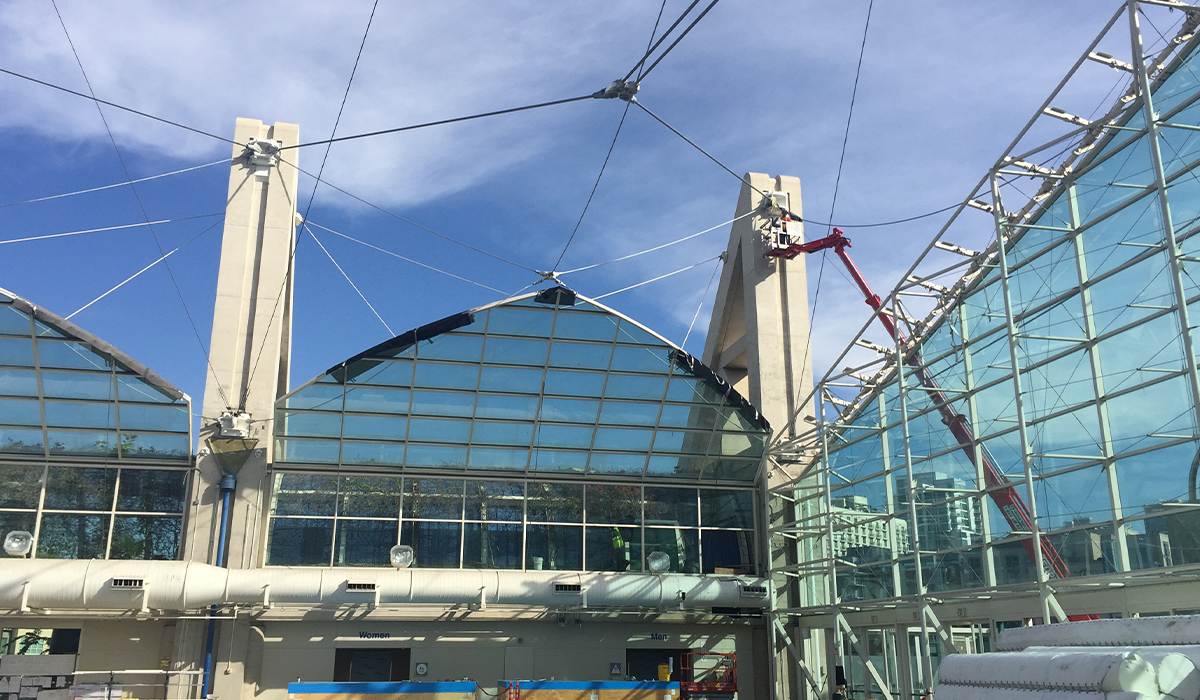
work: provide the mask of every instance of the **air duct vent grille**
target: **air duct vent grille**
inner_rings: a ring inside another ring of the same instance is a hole
[[[741,597],[749,597],[762,598],[767,596],[767,587],[760,585],[743,585],[740,587]]]
[[[556,583],[554,591],[557,594],[577,594],[582,592],[582,586],[579,584],[570,584]]]
[[[144,579],[140,578],[113,578],[111,581],[112,588],[116,589],[135,590],[144,588]]]
[[[346,586],[346,590],[350,592],[372,592],[376,591],[376,584],[373,582],[347,582]]]

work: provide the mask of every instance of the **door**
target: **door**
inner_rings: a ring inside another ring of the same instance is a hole
[[[627,649],[626,656],[626,674],[630,679],[640,681],[658,681],[660,664],[669,664],[671,670],[670,681],[689,681],[689,678],[684,678],[681,670],[686,653],[691,649],[679,649],[655,648],[653,649]]]

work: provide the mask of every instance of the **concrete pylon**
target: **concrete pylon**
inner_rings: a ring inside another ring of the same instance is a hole
[[[733,222],[702,360],[755,405],[778,433],[792,438],[805,429],[796,423],[799,404],[812,390],[811,352],[805,256],[801,255],[792,260],[765,257],[763,233],[770,219],[757,214]],[[802,214],[800,182],[796,177],[748,173],[744,178],[735,216],[740,217],[758,208],[763,197],[759,192],[786,194],[788,210]],[[801,223],[792,222],[787,231],[794,236],[803,236]],[[800,417],[812,414],[811,404]]]
[[[202,500],[195,532],[209,535],[188,546],[187,558],[215,563],[222,467],[212,452],[210,441],[219,431],[217,420],[222,413],[243,411],[249,415],[249,437],[258,441],[236,476],[236,490],[229,519],[228,567],[239,568],[257,566],[265,514],[266,469],[273,451],[271,429],[275,400],[287,392],[289,379],[294,252],[297,218],[298,150],[277,150],[299,143],[298,125],[281,123],[271,126],[254,119],[238,118],[236,126],[209,356],[210,365],[203,402],[198,464]]]

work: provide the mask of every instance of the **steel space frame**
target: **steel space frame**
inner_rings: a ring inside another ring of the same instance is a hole
[[[1163,130],[1200,131],[1200,126],[1174,123],[1171,119],[1200,101],[1200,87],[1162,114],[1155,109],[1153,91],[1196,46],[1200,7],[1172,0],[1126,0],[1114,14],[1006,150],[944,224],[884,300],[884,310],[905,333],[887,348],[867,340],[880,333],[874,312],[831,367],[800,406],[816,407],[812,428],[794,439],[777,438],[766,459],[795,479],[767,490],[770,570],[775,587],[770,614],[776,697],[831,697],[835,665],[855,666],[866,694],[909,699],[932,688],[935,654],[987,648],[1000,620],[1061,621],[1071,612],[1116,611],[1126,615],[1182,609],[1196,593],[1197,566],[1164,567],[1148,572],[1131,570],[1127,522],[1112,466],[1120,459],[1197,441],[1197,434],[1162,435],[1154,445],[1121,453],[1114,445],[1107,404],[1170,379],[1187,378],[1194,424],[1200,426],[1200,380],[1188,304],[1200,302],[1200,294],[1187,295],[1185,257],[1179,246],[1200,233],[1196,221],[1177,227],[1170,208],[1168,186],[1200,171],[1200,158],[1167,171]],[[985,442],[1002,438],[1019,444],[1021,473],[1009,477],[1024,490],[1033,522],[1039,522],[1035,482],[1043,476],[1040,459],[1071,462],[1053,474],[1100,467],[1108,484],[1117,572],[1057,580],[1044,556],[1041,528],[1026,533],[1039,557],[1031,583],[998,585],[994,546],[1015,541],[1012,535],[995,538],[986,502],[989,492],[980,457]],[[919,416],[937,418],[937,408],[919,397],[924,388],[904,381],[914,370],[908,359],[920,353],[919,365],[934,373],[951,362],[962,368],[963,386],[946,389],[975,430],[976,480],[967,497],[976,500],[982,522],[982,582],[967,589],[930,593],[922,560],[938,560],[921,542],[918,504],[914,470],[964,448],[951,437],[943,448],[924,455],[912,454],[910,423]],[[882,476],[891,561],[871,562],[873,569],[889,569],[892,597],[844,602],[837,575],[854,567],[833,552],[836,489]],[[1183,367],[1118,386],[1107,386],[1098,347],[1105,339],[1171,315],[1182,330]],[[1160,254],[1166,257],[1172,301],[1119,328],[1103,328],[1096,322],[1091,291],[1096,285]],[[1104,145],[1132,143],[1148,140],[1152,178],[1132,198],[1086,222],[1080,213],[1078,179],[1107,163],[1120,148],[1104,153]],[[1162,241],[1130,244],[1140,251],[1102,273],[1090,272],[1082,241],[1087,231],[1140,204],[1155,208],[1162,220]],[[1034,371],[1049,371],[1054,361],[1082,351],[1092,376],[1089,397],[1038,417],[1026,404],[1021,383]],[[1048,454],[1035,451],[1030,433],[1049,421],[1080,410],[1094,411],[1099,428],[1096,451],[1090,454]],[[1021,309],[1014,302],[1013,277],[1062,252],[1068,238],[1079,282]],[[1125,77],[1124,90],[1100,118],[1084,118],[1055,107],[1088,78],[1091,64],[1104,64]],[[1065,303],[1075,305],[1084,323],[1080,337],[1045,337],[1022,329],[1027,321]],[[870,439],[880,443],[879,469],[848,477],[831,466],[832,452]],[[1002,322],[981,330],[972,327],[962,299],[990,287],[1003,301]],[[1016,416],[1007,427],[981,428],[980,394],[1009,386]],[[1003,375],[977,383],[973,352],[987,341],[1008,345]],[[1052,202],[1067,201],[1070,220],[1062,227],[1043,225],[1038,217]],[[953,348],[938,352],[923,346],[933,330],[945,327],[959,338]],[[1013,259],[1013,244],[1028,234],[1050,234],[1050,242]],[[1023,343],[1053,344],[1044,357],[1023,361]],[[896,388],[899,417],[884,396],[884,387]],[[909,550],[904,547],[895,516],[906,518]],[[1142,21],[1149,23],[1158,42],[1144,40]],[[1099,51],[1116,40],[1128,54]],[[964,231],[989,230],[977,240],[963,240]],[[896,476],[910,504],[898,502]],[[1032,181],[1037,188],[1032,197],[1018,185]],[[903,563],[908,565],[910,594],[905,594]],[[871,425],[854,424],[868,414],[879,418]],[[877,641],[882,654],[872,654],[867,641]]]

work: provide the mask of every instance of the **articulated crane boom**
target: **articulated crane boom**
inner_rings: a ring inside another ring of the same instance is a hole
[[[786,222],[800,219],[782,211],[782,219],[768,242],[768,257],[791,259],[799,255],[832,249],[841,260],[880,322],[907,356],[905,360],[940,414],[941,418],[973,465],[978,467],[975,437],[966,417],[957,411],[924,364],[917,349],[904,349],[907,344],[905,336],[885,310],[880,297],[876,295],[846,251],[852,244],[840,229],[834,228],[832,235],[806,243],[794,242],[786,232]],[[1003,514],[1013,532],[1033,533],[1037,527],[1027,506],[1013,484],[996,466],[994,460],[984,445],[980,444],[978,453],[989,495]],[[1047,573],[1053,578],[1068,578],[1072,575],[1059,553],[1047,537],[1041,537],[1041,551],[1050,569]],[[1038,565],[1032,538],[1022,543],[1032,560]],[[1088,619],[1093,616],[1071,616],[1072,619]]]

